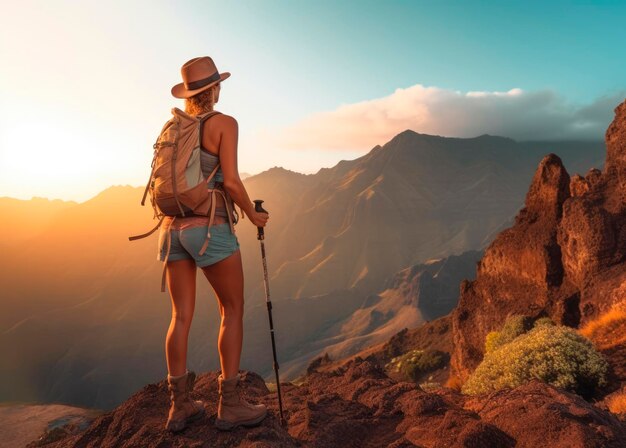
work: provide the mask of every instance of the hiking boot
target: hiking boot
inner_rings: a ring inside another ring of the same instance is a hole
[[[196,378],[196,374],[192,371],[188,371],[180,376],[170,376],[168,373],[168,390],[170,391],[171,405],[169,412],[168,419],[165,428],[170,431],[175,432],[184,429],[187,423],[198,419],[205,413],[204,402],[197,400],[194,401],[189,398],[189,393],[193,388]]]
[[[240,375],[238,372],[234,377],[224,379],[221,373],[218,377],[219,395],[218,411],[215,426],[221,430],[230,430],[240,425],[247,426],[257,426],[267,416],[267,407],[263,404],[252,404],[246,401],[241,395],[241,387],[239,383]]]

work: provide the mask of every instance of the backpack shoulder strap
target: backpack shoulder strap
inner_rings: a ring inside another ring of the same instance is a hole
[[[206,121],[207,119],[213,116],[222,113],[219,111],[217,111],[213,110],[215,111],[210,111],[205,113],[198,116],[199,120],[202,122]]]
[[[218,111],[211,111],[209,112],[199,116],[199,120],[198,124],[199,128],[199,145],[202,146],[202,142],[203,134],[204,123],[210,118],[218,114],[222,113]]]

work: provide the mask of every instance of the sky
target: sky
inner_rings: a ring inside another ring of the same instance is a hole
[[[473,137],[484,134],[501,135],[519,140],[602,139],[616,106],[626,97],[625,2],[399,1],[157,1],[2,1],[0,27],[0,195],[29,200],[33,196],[85,201],[112,185],[144,186],[150,171],[153,144],[172,107],[184,107],[183,101],[170,96],[170,87],[180,82],[180,66],[188,60],[199,55],[212,56],[219,70],[232,73],[223,83],[216,109],[236,118],[239,124],[238,164],[240,172],[255,174],[276,166],[308,174],[360,156],[405,130],[451,137]]]

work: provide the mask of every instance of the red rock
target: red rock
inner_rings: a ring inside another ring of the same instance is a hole
[[[576,174],[571,180],[557,155],[548,154],[540,163],[527,194],[524,208],[517,215],[513,226],[501,232],[489,246],[478,266],[476,280],[462,282],[459,304],[452,313],[452,333],[454,348],[451,359],[452,373],[464,381],[483,359],[485,338],[488,332],[500,329],[507,317],[513,314],[524,314],[532,317],[549,316],[557,323],[577,327],[607,311],[615,304],[626,300],[626,101],[615,109],[616,116],[606,132],[607,157],[604,171],[592,168],[584,178]]]
[[[604,173],[607,177],[616,181],[616,188],[620,190],[620,196],[622,207],[624,204],[624,194],[626,191],[626,101],[615,108],[615,118],[608,128],[605,135],[605,139],[607,147],[607,156]]]
[[[217,371],[200,374],[191,396],[195,399],[201,398],[207,402],[207,415],[175,436],[162,429],[169,409],[166,381],[146,386],[117,408],[100,417],[84,432],[47,445],[51,448],[96,447],[201,447],[208,446],[257,448],[270,447],[324,447],[394,448],[419,447],[439,448],[448,447],[525,447],[550,446],[555,448],[588,447],[618,447],[626,436],[626,426],[607,411],[595,407],[574,395],[537,381],[517,389],[469,398],[451,389],[442,389],[434,393],[426,393],[413,383],[395,381],[385,375],[381,367],[367,360],[356,358],[334,371],[311,373],[304,384],[298,387],[286,382],[281,384],[284,414],[289,424],[285,429],[278,424],[278,397],[267,390],[261,378],[253,372],[243,372],[245,395],[252,401],[266,403],[270,413],[260,426],[252,428],[240,427],[224,434],[213,427],[216,411],[217,392],[216,385]]]
[[[480,415],[482,421],[490,423],[515,439],[520,447],[537,447],[541,446],[578,448],[605,447],[623,447],[626,440],[626,433],[623,426],[615,416],[597,408],[575,394],[566,392],[537,380],[532,381],[513,390],[507,389],[468,400],[466,407],[475,411]]]

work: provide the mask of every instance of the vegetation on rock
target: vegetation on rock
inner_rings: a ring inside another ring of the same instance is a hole
[[[485,351],[488,353],[512,341],[519,336],[527,332],[532,326],[532,319],[526,316],[520,315],[513,315],[508,318],[500,331],[493,331],[487,334],[485,342]]]
[[[626,343],[626,308],[626,304],[621,304],[615,306],[595,320],[588,322],[584,327],[580,329],[580,333],[593,341],[597,348],[601,350],[611,348]]]
[[[390,362],[385,365],[385,368],[403,373],[409,379],[416,382],[423,374],[437,369],[442,367],[446,364],[448,355],[444,352],[437,350],[424,350],[414,349],[400,356],[392,358]]]
[[[609,409],[612,413],[617,414],[626,414],[626,388],[610,398],[607,403]]]
[[[523,329],[525,320],[516,315],[507,321],[498,335],[491,337],[490,348],[483,360],[461,388],[463,393],[472,395],[519,386],[534,378],[564,389],[575,392],[583,396],[590,396],[597,387],[605,385],[608,365],[605,359],[594,347],[591,341],[570,327],[553,325],[545,320],[537,321],[533,328],[518,335],[509,341],[511,335],[518,333]]]

